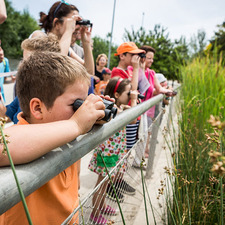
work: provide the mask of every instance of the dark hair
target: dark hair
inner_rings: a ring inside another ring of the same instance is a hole
[[[139,49],[145,50],[146,54],[148,52],[153,52],[155,55],[156,51],[153,47],[145,45],[141,46]]]
[[[40,18],[39,23],[40,21],[40,27],[43,28],[44,28],[45,32],[49,32],[52,30],[53,26],[53,22],[54,18],[58,18],[60,23],[63,16],[64,17],[65,17],[73,11],[79,11],[76,6],[68,4],[66,4],[60,1],[56,1],[49,10],[48,14],[47,16],[44,12],[40,12]],[[61,4],[60,6],[58,5]]]
[[[117,84],[117,83],[121,77],[112,77],[114,78],[110,79],[106,87],[104,95],[108,95],[112,98],[115,98],[116,100],[114,93],[115,88]],[[126,86],[132,82],[128,79],[123,79],[120,83],[116,91],[117,93],[122,94],[124,91]]]

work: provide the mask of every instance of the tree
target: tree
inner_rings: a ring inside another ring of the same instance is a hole
[[[225,52],[225,20],[221,25],[217,25],[217,26],[219,29],[219,30],[215,32],[215,35],[210,42],[211,42],[212,47],[211,48],[212,52],[216,47],[219,54],[223,54],[224,56]]]
[[[186,38],[182,36],[179,40],[175,40],[174,43],[173,50],[171,56],[173,64],[174,78],[180,80],[181,76],[181,70],[180,72],[181,65],[186,65],[190,58],[188,54],[189,51],[187,41],[186,43]]]
[[[30,16],[29,11],[25,10],[21,13],[14,10],[12,6],[10,1],[6,0],[5,0],[7,12],[7,19],[0,27],[0,36],[2,43],[3,48],[6,55],[8,57],[20,58],[22,56],[21,43],[24,39],[28,38],[31,33],[36,29],[40,29],[38,25],[36,20]]]
[[[197,36],[195,35],[192,36],[189,44],[189,48],[190,54],[192,57],[193,58],[197,56],[201,56],[204,52],[204,50],[206,46],[206,32],[203,30],[198,30],[197,32]]]
[[[94,42],[93,55],[95,61],[98,55],[103,53],[107,55],[108,57],[109,45],[109,41],[101,38],[97,36],[96,35],[93,39]],[[118,65],[118,58],[114,56],[115,51],[116,53],[117,46],[116,46],[112,44],[111,46],[111,50],[110,65],[110,69]]]

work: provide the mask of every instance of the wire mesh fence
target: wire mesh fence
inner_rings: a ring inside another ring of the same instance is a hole
[[[113,181],[117,196],[122,208],[122,212],[125,218],[126,222],[132,221],[134,218],[139,206],[143,199],[142,187],[140,169],[134,168],[132,165],[135,155],[135,149],[138,151],[142,151],[143,145],[143,141],[138,141],[135,145],[130,152],[129,152],[119,161],[117,165],[110,173],[112,175],[116,171],[118,167],[126,161],[127,166],[125,174],[118,173],[113,177]],[[80,205],[70,216],[63,224],[69,224],[70,219],[74,216],[79,218],[78,222],[74,224],[96,224],[93,218],[97,217],[99,212],[102,213],[109,224],[111,220],[111,222],[117,224],[123,224],[116,199],[115,194],[109,180],[108,176],[106,176],[99,185],[95,187],[93,191],[82,201]],[[104,201],[104,205],[105,206],[101,207],[101,201]],[[97,199],[94,202],[93,198]]]

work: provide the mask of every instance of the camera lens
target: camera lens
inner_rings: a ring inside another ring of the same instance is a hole
[[[114,119],[117,113],[117,108],[113,107],[111,110],[112,114],[112,116]]]
[[[111,117],[111,110],[107,109],[105,109],[105,117],[102,119],[105,121],[109,121]]]
[[[138,56],[139,54],[140,58],[146,58],[146,54],[144,53],[139,53]]]
[[[84,100],[78,99],[74,102],[73,107],[74,112],[75,111],[82,105],[83,101]]]

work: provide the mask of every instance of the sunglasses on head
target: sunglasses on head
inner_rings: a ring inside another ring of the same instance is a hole
[[[54,14],[54,19],[56,16],[56,14],[60,8],[63,3],[67,5],[71,5],[64,0],[61,0],[60,4],[57,6],[55,10],[53,16]]]

